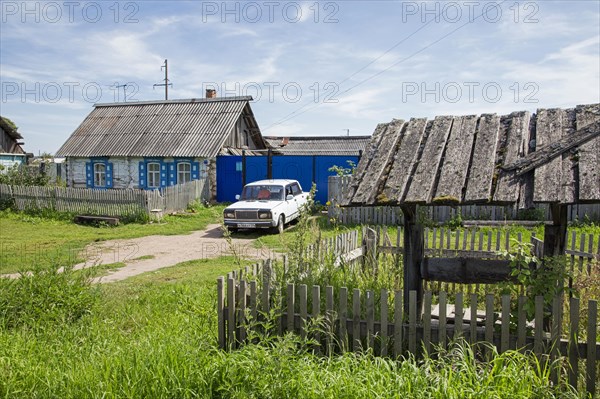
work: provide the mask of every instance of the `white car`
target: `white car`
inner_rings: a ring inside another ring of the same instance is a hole
[[[257,181],[246,185],[243,189],[242,194],[235,197],[238,201],[224,209],[224,225],[232,232],[242,229],[250,229],[269,228],[278,233],[283,233],[284,225],[299,217],[302,206],[307,203],[309,193],[304,193],[298,181],[283,179]]]

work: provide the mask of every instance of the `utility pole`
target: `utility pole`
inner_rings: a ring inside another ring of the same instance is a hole
[[[166,58],[162,67],[161,65],[161,71],[164,67],[165,74],[164,83],[160,84],[155,84],[154,83],[153,88],[157,86],[164,86],[165,88],[165,100],[168,100],[168,86],[173,86],[172,83],[169,83],[168,74],[168,62]]]

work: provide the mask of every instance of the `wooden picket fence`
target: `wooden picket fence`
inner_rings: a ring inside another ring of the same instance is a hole
[[[408,312],[404,313],[403,290],[360,291],[343,288],[312,286],[291,283],[284,287],[277,286],[276,271],[270,259],[217,278],[218,337],[222,348],[234,349],[245,343],[252,329],[261,329],[266,314],[275,315],[273,333],[283,334],[289,331],[318,342],[315,351],[328,354],[369,349],[380,356],[423,356],[423,349],[428,353],[437,348],[446,348],[450,342],[461,338],[478,347],[485,355],[492,345],[500,352],[513,349],[532,352],[540,357],[551,361],[564,356],[566,375],[559,375],[558,368],[553,374],[552,379],[566,378],[573,386],[582,386],[593,395],[598,389],[597,373],[600,357],[597,300],[582,303],[578,298],[556,298],[552,305],[552,318],[544,320],[545,305],[541,297],[535,299],[536,312],[533,320],[526,320],[524,309],[527,298],[482,294],[480,289],[464,290],[471,285],[427,282],[422,312],[417,310],[416,291],[408,294]],[[391,256],[398,258],[402,251],[402,229],[392,232],[385,227],[364,228],[361,233],[355,230],[316,243],[306,249],[306,257],[332,256],[344,267],[360,267],[364,255],[374,248],[374,257]],[[476,229],[453,230],[440,228],[425,230],[425,255],[430,258],[453,256],[478,259],[499,257],[498,250],[509,249],[514,243],[507,232]],[[600,236],[570,233],[567,253],[572,268],[580,269],[586,277],[598,272],[597,268],[600,257]],[[291,266],[283,258],[283,273]],[[543,243],[533,237],[539,249]]]
[[[522,296],[518,298],[515,311],[509,295],[502,296],[500,312],[494,310],[495,297],[489,294],[482,298],[473,293],[466,306],[462,293],[455,294],[453,306],[448,306],[446,292],[439,292],[435,306],[431,291],[425,292],[423,313],[417,311],[417,298],[415,290],[409,293],[409,313],[403,314],[402,291],[389,292],[384,288],[380,292],[353,290],[351,294],[345,286],[340,288],[287,284],[282,303],[272,303],[273,291],[280,287],[270,287],[270,270],[268,261],[255,272],[263,277],[261,281],[219,277],[217,282],[218,337],[221,348],[234,349],[245,343],[251,328],[273,309],[276,315],[274,333],[282,334],[292,332],[304,337],[309,337],[318,343],[314,351],[331,354],[347,351],[359,352],[368,349],[381,356],[422,356],[424,351],[431,353],[434,348],[446,348],[450,342],[462,337],[472,345],[484,343],[494,346],[501,353],[510,350],[531,351],[542,360],[544,354],[551,362],[559,356],[565,357],[568,382],[577,388],[579,376],[585,376],[585,390],[593,395],[597,388],[597,368],[600,358],[600,343],[593,338],[598,336],[598,314],[597,301],[591,299],[587,304],[587,324],[580,326],[579,310],[581,305],[578,298],[570,298],[568,315],[563,315],[563,298],[556,298],[553,303],[553,313],[549,333],[543,329],[544,307],[543,297],[535,297],[535,318],[532,322],[525,319],[523,308],[527,298]],[[582,330],[590,338],[587,342],[580,338]],[[556,369],[552,377],[558,381],[560,369]],[[513,319],[517,320],[516,330],[510,325]],[[489,346],[482,345],[484,352],[489,350]],[[580,361],[585,364],[580,370]],[[314,323],[320,323],[317,329]]]
[[[352,176],[328,176],[328,217],[342,224],[395,225],[402,225],[403,218],[401,209],[397,206],[362,207],[358,206],[348,207],[342,207],[338,205],[343,197],[345,190],[349,187]],[[495,221],[516,220],[519,216],[519,210],[515,207],[479,205],[464,205],[455,207],[447,206],[430,206],[420,208],[422,216],[437,223],[445,223],[460,214],[463,220],[490,220]],[[569,204],[567,216],[569,221],[580,220],[587,216],[591,220],[600,222],[600,204]],[[544,215],[546,220],[551,220],[551,216],[549,206],[545,204],[538,204],[540,215]]]
[[[207,179],[202,179],[154,191],[135,190],[104,190],[47,186],[11,186],[0,183],[0,200],[13,200],[16,208],[20,210],[33,209],[46,209],[64,212],[92,215],[100,215],[118,217],[131,217],[135,218],[146,215],[152,215],[152,211],[168,212],[185,210],[189,204],[195,200],[208,200],[208,186]]]

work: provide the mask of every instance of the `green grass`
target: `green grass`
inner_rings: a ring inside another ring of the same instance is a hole
[[[125,224],[114,227],[97,227],[78,225],[69,220],[52,219],[20,213],[5,211],[0,212],[0,274],[11,273],[23,270],[28,270],[34,267],[57,265],[71,265],[83,260],[79,258],[81,250],[90,243],[114,239],[122,239],[133,238],[151,235],[172,235],[189,233],[195,230],[203,230],[208,224],[220,223],[223,206],[215,206],[202,209],[198,212],[189,216],[176,216],[166,215],[161,223],[138,224],[138,223]]]
[[[325,357],[314,355],[305,343],[294,337],[264,339],[260,345],[248,345],[237,351],[227,352],[218,349],[216,343],[215,278],[236,267],[236,260],[230,257],[189,262],[131,278],[121,282],[99,286],[95,301],[88,312],[79,319],[59,324],[41,324],[31,328],[0,328],[0,398],[316,398],[568,398],[576,396],[560,387],[554,389],[547,380],[547,369],[539,369],[535,359],[511,352],[496,356],[492,363],[482,363],[476,360],[468,347],[458,347],[439,360],[429,359],[422,363],[411,359],[402,362],[374,357],[367,353]]]

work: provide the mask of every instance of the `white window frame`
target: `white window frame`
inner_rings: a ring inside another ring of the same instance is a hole
[[[180,184],[188,182],[192,180],[192,166],[190,162],[181,162],[177,163],[177,184]],[[181,170],[182,165],[183,166],[187,166],[187,170]],[[187,174],[187,179],[186,177]]]
[[[147,176],[146,178],[147,188],[160,188],[161,184],[161,164],[158,162],[148,162],[146,169]],[[156,166],[156,170],[152,170],[154,166]]]
[[[94,181],[93,179],[94,187],[106,188],[106,164],[104,163],[99,162],[97,163],[93,163],[93,175]]]

